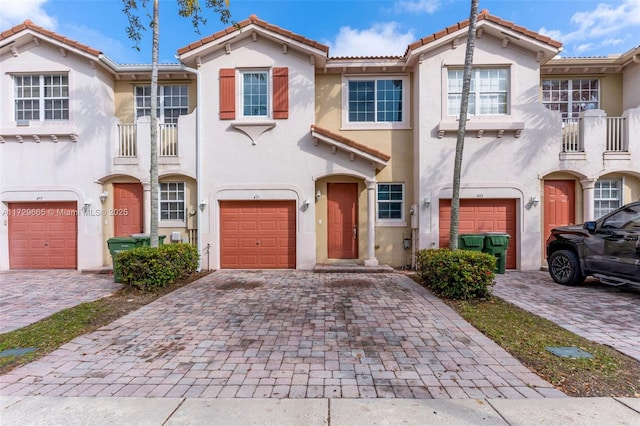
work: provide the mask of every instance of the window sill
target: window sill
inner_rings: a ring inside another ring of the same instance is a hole
[[[486,131],[497,131],[497,137],[501,138],[505,132],[514,132],[514,137],[519,138],[525,127],[524,122],[514,121],[490,121],[484,120],[474,117],[474,119],[468,121],[465,128],[466,133],[473,132],[477,132],[476,137],[481,138]],[[447,132],[452,133],[458,131],[458,120],[454,121],[444,121],[440,122],[437,129],[438,133],[438,138],[441,139]]]
[[[408,226],[406,221],[387,221],[377,220],[375,224],[377,228],[381,228],[385,227],[390,228],[399,228],[403,227],[403,228]]]
[[[270,130],[276,126],[276,121],[270,119],[250,120],[246,119],[239,121],[234,121],[230,123],[232,127],[246,134],[251,140],[253,145],[255,145],[259,137],[265,132]]]
[[[0,129],[0,143],[9,142],[15,142],[19,143],[30,142],[38,143],[43,142],[51,142],[55,143],[62,142],[78,142],[78,130],[70,125],[66,124],[53,124],[42,125],[38,124],[33,126],[21,126],[5,128]]]
[[[401,122],[385,122],[381,123],[369,122],[362,122],[352,123],[346,122],[348,123],[343,124],[340,130],[411,130],[411,126],[407,123]]]
[[[170,220],[160,220],[158,223],[158,227],[161,228],[186,228],[186,223],[185,221],[175,220],[174,221]]]

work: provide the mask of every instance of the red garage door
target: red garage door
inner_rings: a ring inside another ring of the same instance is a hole
[[[76,202],[39,202],[37,203],[9,203],[8,219],[9,243],[9,260],[11,269],[77,269],[77,211]]]
[[[507,250],[506,267],[510,269],[516,269],[516,200],[510,199],[461,199],[459,222],[459,234],[494,232],[504,232],[511,236]],[[440,226],[439,241],[440,247],[449,247],[451,200],[440,200],[439,214],[440,218]]]
[[[296,218],[295,201],[220,201],[221,253],[221,267],[229,269],[259,269],[296,268]]]

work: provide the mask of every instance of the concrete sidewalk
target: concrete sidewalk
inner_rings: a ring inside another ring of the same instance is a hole
[[[497,399],[456,399],[452,400],[414,399],[217,399],[173,398],[1,397],[0,420],[3,426],[23,425],[134,425],[138,426],[183,425],[319,425],[390,425],[394,424],[413,425],[436,424],[459,425],[477,424],[496,425],[562,425],[566,424],[595,425],[640,425],[640,399],[625,398]]]

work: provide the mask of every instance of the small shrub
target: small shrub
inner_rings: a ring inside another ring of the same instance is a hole
[[[465,300],[479,298],[487,298],[491,296],[491,288],[494,284],[494,270],[496,263],[495,257],[486,253],[463,250],[435,249],[418,250],[417,257],[418,273],[425,284],[438,295],[452,299],[461,299]]]
[[[145,246],[118,253],[113,260],[118,263],[123,283],[130,286],[144,290],[149,290],[159,287],[163,287],[174,282],[179,279],[196,271],[198,266],[199,256],[197,248],[189,244],[178,243],[162,245],[156,248]]]

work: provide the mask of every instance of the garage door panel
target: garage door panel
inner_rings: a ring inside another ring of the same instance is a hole
[[[295,201],[220,201],[221,231],[221,268],[295,268]]]
[[[509,234],[511,237],[507,251],[506,267],[512,269],[516,268],[516,223],[515,219],[516,205],[516,200],[508,199],[461,199],[459,234],[471,233],[502,232]],[[451,200],[440,200],[439,214],[440,218],[440,226],[439,241],[440,247],[449,247]]]
[[[77,213],[76,202],[21,202],[8,204],[11,211],[9,218],[9,260],[11,269],[75,269],[77,265]]]

